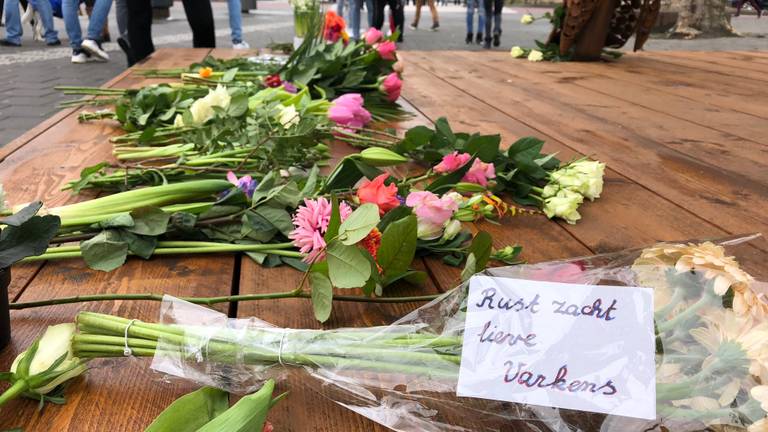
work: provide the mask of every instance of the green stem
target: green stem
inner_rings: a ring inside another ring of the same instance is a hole
[[[28,386],[26,380],[18,380],[10,387],[6,391],[0,395],[0,408],[6,403],[14,399],[23,393],[28,390]]]
[[[713,296],[705,292],[703,296],[686,310],[668,321],[661,323],[657,326],[659,334],[662,334],[673,330],[679,327],[684,322],[690,318],[700,310],[710,304]]]

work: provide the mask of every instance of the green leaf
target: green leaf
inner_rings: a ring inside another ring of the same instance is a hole
[[[100,222],[94,225],[95,227],[103,229],[132,227],[136,224],[133,219],[129,213],[122,213],[113,217]]]
[[[379,209],[377,205],[370,203],[366,203],[357,208],[346,220],[341,223],[338,236],[342,243],[346,245],[351,245],[355,244],[367,236],[370,232],[380,222]]]
[[[489,163],[494,161],[499,154],[499,148],[501,140],[501,136],[497,134],[495,135],[474,135],[470,137],[465,147],[466,152],[475,156],[484,162]]]
[[[404,205],[401,205],[387,212],[381,219],[378,225],[378,229],[382,232],[384,232],[390,224],[396,221],[406,217],[413,213],[412,208]]]
[[[279,208],[263,205],[255,209],[254,212],[261,216],[267,220],[283,234],[287,237],[294,229],[294,226],[290,214],[282,208]]]
[[[242,226],[240,232],[242,236],[261,242],[266,242],[271,240],[277,232],[278,230],[267,218],[251,210],[245,212],[241,219]]]
[[[364,254],[358,247],[345,245],[338,241],[333,241],[328,245],[326,253],[330,279],[333,285],[338,288],[355,288],[362,287],[367,282],[371,275],[371,267]]]
[[[152,255],[157,245],[158,239],[154,236],[145,236],[132,233],[124,230],[121,234],[122,239],[127,243],[129,252],[145,259],[149,259]]]
[[[90,268],[107,272],[115,269],[124,264],[128,253],[128,245],[119,234],[110,230],[106,230],[101,232],[91,239],[81,242],[82,257]]]
[[[324,238],[326,244],[330,243],[338,234],[339,228],[341,223],[340,214],[340,206],[338,198],[334,194],[331,197],[331,215],[327,229]]]
[[[17,227],[21,225],[27,221],[37,213],[43,205],[42,201],[36,201],[29,204],[25,207],[14,214],[10,216],[4,218],[0,218],[0,224]]]
[[[471,254],[473,254],[475,259],[475,265],[478,272],[485,269],[492,251],[492,238],[490,234],[484,231],[479,231],[475,236],[467,251]]]
[[[450,149],[455,148],[456,138],[446,118],[444,117],[439,117],[435,123],[435,129],[436,133],[435,137],[438,141],[438,147],[446,147]]]
[[[25,221],[18,226],[9,226],[0,232],[0,268],[8,267],[26,257],[40,255],[44,253],[48,247],[48,244],[58,231],[60,226],[60,217],[51,215],[34,216]]]
[[[422,286],[426,282],[428,274],[424,271],[410,270],[406,271],[406,272],[398,274],[386,279],[383,284],[384,286],[388,286],[393,284],[401,280],[404,280],[409,283],[413,285]]]
[[[266,419],[267,414],[271,406],[274,381],[270,378],[262,387],[258,392],[243,397],[236,404],[220,415],[215,418],[205,425],[197,430],[197,432],[261,432]]]
[[[245,92],[241,92],[232,97],[230,104],[227,109],[227,115],[231,117],[240,117],[248,111],[248,100],[249,96]]]
[[[144,432],[194,432],[229,409],[229,397],[227,392],[211,387],[204,387],[177,399],[159,414]]]
[[[79,192],[90,183],[90,181],[106,167],[111,165],[107,162],[101,162],[101,163],[91,166],[85,168],[81,171],[79,180],[75,182],[70,183],[72,188],[73,192],[77,193]]]
[[[405,133],[405,137],[392,149],[399,153],[408,153],[425,146],[430,142],[435,134],[435,131],[425,126],[417,126],[410,129]]]
[[[314,271],[309,274],[311,286],[311,299],[315,318],[320,322],[325,322],[330,316],[332,305],[333,289],[330,280],[323,273]]]
[[[170,214],[166,213],[162,210],[156,207],[142,207],[131,211],[130,214],[134,221],[134,226],[125,229],[136,234],[154,236],[164,234],[167,230],[168,223],[170,218]]]
[[[235,78],[238,71],[238,68],[231,68],[224,73],[221,78],[220,81],[224,83],[230,82]]]
[[[517,155],[522,154],[529,156],[530,160],[536,158],[539,154],[545,142],[535,137],[523,137],[518,140],[509,147],[508,152],[508,156],[512,158]]]
[[[406,272],[413,260],[415,254],[417,242],[417,223],[416,216],[411,215],[390,224],[382,235],[381,244],[378,251],[377,260],[382,269],[382,272],[385,279],[399,275]]]
[[[461,273],[461,280],[464,281],[468,280],[472,276],[477,272],[477,265],[475,255],[471,252],[467,257],[466,263],[464,268]]]
[[[319,167],[315,164],[310,170],[305,184],[301,191],[301,198],[306,198],[314,195],[319,175]]]

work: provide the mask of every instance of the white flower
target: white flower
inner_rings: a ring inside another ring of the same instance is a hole
[[[456,202],[457,204],[461,205],[464,201],[464,197],[460,194],[457,192],[453,191],[448,193],[447,193],[443,196],[449,198]]]
[[[537,50],[531,50],[527,58],[529,61],[536,62],[542,61],[544,57],[542,52]]]
[[[223,109],[227,109],[231,101],[231,97],[225,87],[218,85],[215,90],[209,90],[209,93],[205,97],[195,100],[191,106],[190,111],[194,124],[203,124],[213,117],[215,113],[213,107],[219,107]]]
[[[513,46],[510,52],[510,55],[514,58],[520,58],[524,56],[525,56],[525,50],[518,46]]]
[[[525,25],[528,25],[534,22],[535,20],[535,18],[530,14],[524,14],[521,18],[520,22]]]
[[[603,177],[605,164],[597,161],[584,160],[573,163],[565,167],[551,173],[551,177],[560,187],[570,189],[581,194],[586,198],[593,200],[599,197],[602,191],[604,182]]]
[[[173,127],[183,127],[184,125],[183,117],[181,114],[177,114],[174,119]]]
[[[443,225],[435,224],[425,220],[421,219],[417,219],[417,238],[424,240],[432,240],[440,237],[443,232]]]
[[[205,98],[208,99],[211,106],[217,106],[227,110],[231,101],[231,97],[226,87],[220,86],[222,85],[217,85],[216,89],[208,93]]]
[[[294,105],[285,106],[279,105],[280,109],[278,116],[278,120],[285,129],[287,129],[298,124],[300,121],[300,116]]]
[[[453,219],[447,222],[443,232],[442,240],[449,241],[456,237],[456,236],[461,230],[462,226],[460,221]]]
[[[39,378],[44,374],[49,377],[28,390],[38,394],[47,394],[62,383],[83,373],[86,369],[86,363],[73,356],[71,349],[71,341],[75,333],[76,328],[73,323],[56,325],[48,327],[43,335],[38,341],[36,350],[27,350],[19,354],[14,361],[10,370],[18,379],[23,379],[28,382],[38,381],[29,379],[33,377]],[[17,376],[18,365],[29,355],[33,355],[27,375]],[[54,364],[64,358],[56,367],[49,371]]]
[[[543,211],[549,218],[560,217],[570,224],[575,224],[581,217],[577,210],[579,206],[583,201],[582,195],[567,189],[562,189],[554,196],[544,200]]]

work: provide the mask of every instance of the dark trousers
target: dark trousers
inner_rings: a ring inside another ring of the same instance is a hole
[[[385,18],[384,10],[386,6],[389,6],[393,17],[395,27],[401,32],[398,41],[402,40],[404,29],[404,14],[403,5],[401,0],[374,0],[373,15],[373,27],[381,30],[384,24]]]
[[[483,2],[485,13],[485,28],[486,40],[490,40],[492,34],[501,34],[501,27],[502,9],[504,4],[504,0],[483,0]]]
[[[155,49],[152,40],[151,28],[152,22],[152,11],[151,0],[127,0],[128,18],[127,27],[130,47],[136,61],[140,61],[150,55]],[[215,48],[215,32],[211,5],[209,0],[182,0],[186,16],[193,34],[193,47]]]

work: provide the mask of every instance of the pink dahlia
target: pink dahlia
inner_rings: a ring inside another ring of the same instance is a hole
[[[467,153],[460,153],[455,151],[444,156],[441,162],[434,167],[434,171],[442,174],[454,172],[466,164],[470,159],[471,155]]]
[[[321,197],[316,199],[304,199],[304,204],[298,208],[293,218],[293,223],[296,229],[290,233],[289,238],[293,239],[293,244],[300,249],[301,252],[307,254],[304,261],[309,263],[324,259],[324,249],[326,245],[325,241],[323,237],[327,230],[331,216],[332,205],[326,198]],[[341,219],[343,221],[353,212],[347,203],[341,202],[339,208]]]

